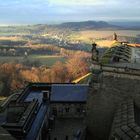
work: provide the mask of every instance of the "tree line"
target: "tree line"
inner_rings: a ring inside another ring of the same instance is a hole
[[[11,94],[16,92],[20,89],[24,87],[27,83],[32,82],[40,82],[59,83],[66,83],[70,82],[75,79],[86,74],[89,70],[89,68],[87,60],[88,60],[89,56],[81,53],[80,52],[78,56],[77,52],[76,54],[70,57],[66,63],[57,62],[50,68],[46,66],[36,67],[29,66],[21,64],[11,63],[5,63],[0,65],[0,96],[8,96]]]

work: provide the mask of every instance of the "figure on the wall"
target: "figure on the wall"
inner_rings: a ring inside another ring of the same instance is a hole
[[[99,52],[96,47],[97,45],[98,44],[94,43],[92,45],[92,51],[91,49],[92,53],[92,61],[97,62],[99,61]]]
[[[114,32],[113,36],[113,40],[116,41],[118,41],[118,37],[116,33]]]

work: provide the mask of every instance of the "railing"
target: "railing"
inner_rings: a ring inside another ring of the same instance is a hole
[[[91,73],[89,73],[71,82],[74,83],[79,84],[77,83],[81,84],[85,84],[88,83],[89,78],[91,75]]]
[[[16,93],[9,96],[9,97],[5,99],[5,101],[1,104],[0,109],[4,110],[11,101],[15,95],[16,96],[20,94],[18,93]]]

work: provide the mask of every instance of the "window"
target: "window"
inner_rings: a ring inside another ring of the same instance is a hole
[[[63,114],[63,108],[59,108],[59,113],[62,114]]]
[[[52,113],[53,115],[57,115],[57,108],[55,107],[52,108]]]
[[[65,110],[67,113],[71,110],[70,109],[69,107],[66,107]]]
[[[81,108],[77,108],[76,110],[79,114],[81,112]]]

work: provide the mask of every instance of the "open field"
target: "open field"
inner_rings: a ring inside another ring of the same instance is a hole
[[[5,40],[18,41],[23,39],[21,37],[13,36],[0,36],[0,42],[1,40]]]
[[[57,62],[58,61],[62,62],[63,63],[67,60],[63,57],[59,56],[52,55],[54,56],[42,55],[32,55],[30,56],[29,57],[25,59],[24,57],[20,56],[15,56],[17,57],[11,56],[0,56],[0,63],[8,63],[12,62],[10,63],[14,62],[18,62],[21,63],[27,60],[30,60],[28,61],[33,62],[37,61],[42,65],[46,65],[50,67],[51,66]]]
[[[126,37],[132,38],[132,40],[138,36],[136,35],[140,35],[140,30],[119,30],[113,29],[115,30],[92,30],[76,31],[68,32],[62,39],[63,39],[69,42],[69,41],[74,42],[80,41],[85,43],[92,44],[90,43],[95,42],[100,46],[105,47],[110,46],[111,42],[108,41],[107,38],[112,36],[115,31],[117,35],[125,38]],[[3,35],[4,31],[0,31],[0,41],[3,40],[20,41],[25,41],[25,39],[26,38],[22,37],[23,33],[22,31],[20,35],[19,33],[19,36],[10,36]],[[28,38],[27,36],[26,40],[27,42],[29,41],[32,45],[32,42],[37,41],[37,39],[38,39],[39,43],[40,42],[42,43],[39,45],[33,45],[29,47],[33,47],[37,48],[40,47],[44,45],[41,41],[44,40],[42,41],[46,41],[44,37],[42,38],[43,34],[41,37],[39,34],[40,38],[35,38],[30,37]],[[45,35],[53,39],[61,39],[58,37],[62,33],[58,33],[59,35],[55,35],[51,35],[52,32],[48,33],[44,35],[45,37]],[[35,29],[32,27],[26,27],[27,32],[29,28],[33,29],[31,28]],[[37,37],[38,34],[37,34],[33,36],[35,36]],[[18,26],[17,30],[20,29]],[[21,28],[25,29],[23,27]],[[13,33],[11,32],[10,32],[11,34]],[[128,40],[128,38],[125,39]],[[53,41],[55,42],[57,40]],[[51,41],[53,42],[52,39]],[[22,30],[24,31],[26,30]],[[14,31],[13,34],[14,35]],[[130,39],[129,41],[131,41]]]
[[[99,40],[106,37],[111,36],[112,36],[115,31],[119,36],[124,36],[135,37],[140,34],[140,30],[137,31],[133,30],[114,30],[110,31],[104,30],[100,31],[99,29],[99,31],[95,30],[88,30],[86,31],[82,31],[76,32],[70,35],[69,38],[71,40],[79,40],[85,42],[89,42],[87,43],[98,40],[99,38]]]
[[[66,58],[59,56],[51,55],[53,56],[43,55],[33,55],[29,57],[29,60],[33,61],[37,61],[36,60],[40,61],[42,65],[52,66],[54,64],[58,61],[62,62],[63,64],[66,60]]]
[[[99,38],[103,38],[109,36],[114,34],[112,33],[116,32],[118,35],[123,36],[129,36],[134,37],[138,35],[139,33],[140,35],[140,31],[128,30],[120,30],[108,31],[104,30],[106,31],[100,31],[92,30],[90,31],[83,31],[79,32],[81,36],[86,35],[87,35],[87,37]]]

